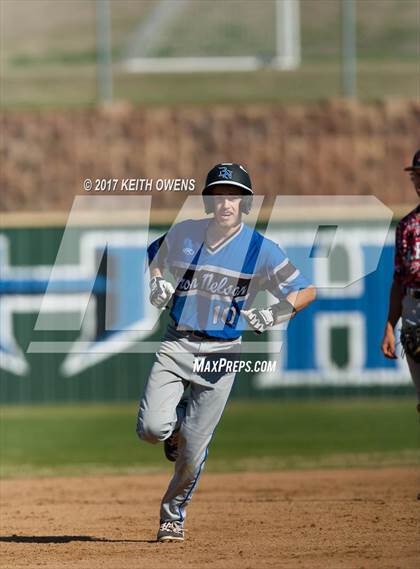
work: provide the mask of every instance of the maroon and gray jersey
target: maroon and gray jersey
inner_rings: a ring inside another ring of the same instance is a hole
[[[406,287],[413,288],[420,288],[420,204],[399,222],[396,229],[395,263],[394,278],[396,279]]]

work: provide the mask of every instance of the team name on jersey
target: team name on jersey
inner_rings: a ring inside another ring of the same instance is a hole
[[[212,294],[222,295],[228,297],[243,297],[247,295],[249,285],[251,278],[241,278],[230,276],[224,276],[206,271],[196,271],[193,269],[188,269],[180,279],[177,287],[177,291],[185,292],[202,291]]]

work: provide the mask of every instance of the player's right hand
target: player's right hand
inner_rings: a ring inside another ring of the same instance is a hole
[[[160,277],[154,276],[150,281],[150,295],[149,299],[152,305],[160,309],[164,308],[168,303],[173,295],[175,290],[171,283]]]
[[[390,359],[397,359],[395,351],[395,338],[394,331],[388,327],[385,331],[381,347],[384,356]]]

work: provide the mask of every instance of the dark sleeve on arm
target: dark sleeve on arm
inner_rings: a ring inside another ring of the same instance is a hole
[[[160,269],[165,269],[169,250],[168,245],[168,241],[167,237],[168,233],[166,233],[154,241],[150,244],[147,250],[148,259],[149,267],[153,266]]]
[[[264,288],[273,294],[277,298],[281,300],[288,296],[290,293],[307,288],[310,285],[300,272],[289,259],[284,251],[276,244],[267,239],[264,244],[265,246],[264,266],[265,272],[265,284]]]
[[[394,280],[401,282],[404,276],[404,264],[403,260],[404,248],[404,241],[403,228],[401,222],[397,225],[395,237],[395,244],[394,267]]]

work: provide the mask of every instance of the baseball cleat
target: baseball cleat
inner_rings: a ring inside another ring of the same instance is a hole
[[[157,534],[157,542],[184,541],[184,534],[183,523],[179,521],[170,521],[166,522],[161,522],[160,527]]]
[[[172,462],[176,462],[178,455],[178,444],[179,436],[180,424],[185,416],[187,407],[188,401],[187,399],[182,399],[177,406],[176,410],[178,418],[178,426],[174,430],[168,439],[164,440],[164,449],[165,455],[168,460]]]

